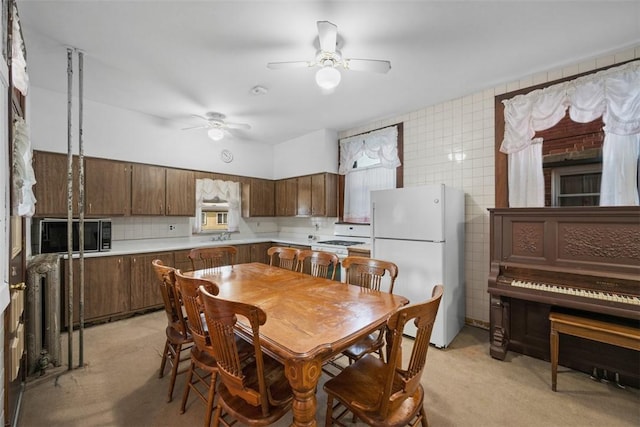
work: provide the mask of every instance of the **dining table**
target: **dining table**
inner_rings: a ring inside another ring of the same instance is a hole
[[[263,351],[284,365],[285,374],[292,388],[294,398],[292,406],[293,426],[316,426],[317,399],[316,394],[324,363],[364,337],[383,327],[390,315],[409,302],[405,297],[369,289],[260,263],[248,263],[187,272],[182,274],[211,281],[219,288],[218,298],[252,304],[261,308],[267,315],[267,322],[260,327],[260,338]]]

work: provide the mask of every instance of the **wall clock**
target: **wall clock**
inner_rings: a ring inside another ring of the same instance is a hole
[[[223,151],[222,149],[220,156],[222,161],[226,163],[229,163],[233,161],[233,154],[230,150],[226,149],[224,149]]]

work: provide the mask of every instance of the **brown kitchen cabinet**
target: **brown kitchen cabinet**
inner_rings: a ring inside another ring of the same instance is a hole
[[[311,208],[312,197],[311,193],[312,189],[312,182],[311,177],[310,175],[297,178],[297,216],[311,216]]]
[[[174,266],[174,256],[173,252],[163,252],[161,253],[140,254],[131,256],[130,305],[130,309],[133,311],[159,307],[163,305],[163,301],[157,277],[152,265],[152,261],[159,258],[165,265]]]
[[[131,209],[131,164],[129,163],[97,158],[85,158],[85,215],[92,217],[97,217],[126,216],[130,215]]]
[[[311,192],[312,201],[311,206],[311,216],[324,216],[333,217],[337,216],[337,174],[323,173],[321,174],[312,175],[311,182],[312,187]]]
[[[236,257],[236,263],[238,264],[247,263],[251,262],[251,256],[252,252],[251,249],[252,245],[250,244],[242,244],[240,245],[234,245],[238,251]]]
[[[120,315],[129,311],[130,260],[128,256],[104,256],[106,257],[84,258],[84,318],[86,322],[107,319],[112,316]],[[80,259],[73,259],[73,276],[74,324],[79,324],[80,279]],[[68,297],[66,293],[67,285],[63,291],[63,303],[65,318],[65,326],[68,326],[69,315],[68,310]],[[64,263],[64,283],[68,285],[68,273],[69,263],[67,259]]]
[[[68,212],[67,205],[67,183],[68,159],[66,154],[55,153],[40,151],[33,151],[33,166],[36,182],[33,189],[36,200],[35,211],[35,216],[40,217],[48,216],[53,217],[66,217]],[[78,158],[74,155],[73,162],[73,210],[75,216],[78,212]]]
[[[275,185],[274,181],[265,179],[251,178],[248,183],[243,183],[242,188],[242,217],[271,217],[275,215]]]
[[[186,216],[191,217],[195,216],[195,175],[194,171],[180,169],[166,168],[165,172],[166,186],[166,191],[165,214],[172,216]]]
[[[141,164],[132,164],[131,214],[134,215],[165,215],[165,196],[166,190],[165,171],[164,167]]]
[[[267,253],[268,249],[272,246],[272,242],[265,242],[261,243],[257,243],[251,244],[251,262],[261,262],[259,263],[269,264],[269,257]]]
[[[321,173],[319,174],[309,175],[297,178],[297,216],[328,216],[330,217],[337,216],[337,175],[329,173]]]
[[[295,216],[297,213],[297,195],[298,189],[297,178],[289,178],[276,181],[275,184],[275,207],[277,216]]]
[[[173,267],[182,271],[183,272],[192,270],[192,265],[190,260],[188,256],[191,250],[184,250],[180,251],[174,251],[174,264],[172,264]]]

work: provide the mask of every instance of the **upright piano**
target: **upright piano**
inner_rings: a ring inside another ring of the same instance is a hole
[[[490,355],[503,361],[509,350],[549,361],[549,311],[554,310],[640,327],[640,207],[563,207],[559,208],[490,208],[491,245],[491,262],[488,286],[490,297]],[[634,351],[570,336],[561,335],[560,364],[575,369],[638,387],[640,383],[640,354]]]

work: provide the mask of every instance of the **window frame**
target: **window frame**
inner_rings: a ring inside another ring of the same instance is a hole
[[[371,132],[393,126],[397,126],[397,145],[398,157],[401,165],[396,168],[396,188],[403,188],[404,163],[403,122],[400,122],[387,125],[350,136],[355,136]],[[338,222],[344,223],[344,207],[345,175],[338,174]],[[338,163],[340,159],[340,151],[339,140],[338,143]]]

